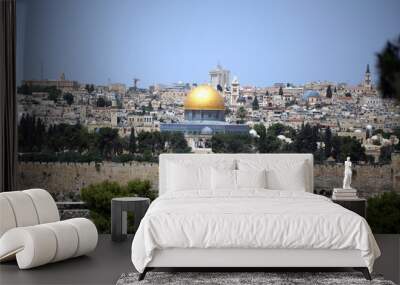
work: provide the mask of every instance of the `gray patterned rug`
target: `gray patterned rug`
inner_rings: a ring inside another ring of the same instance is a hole
[[[279,273],[271,272],[148,272],[144,280],[138,282],[138,273],[134,273],[122,274],[116,285],[138,285],[155,284],[159,285],[170,284],[174,285],[195,284],[230,285],[262,284],[273,285],[319,284],[335,285],[356,285],[360,284],[377,285],[396,285],[391,281],[385,280],[380,276],[372,275],[373,281],[366,280],[361,273],[357,272],[277,272]]]

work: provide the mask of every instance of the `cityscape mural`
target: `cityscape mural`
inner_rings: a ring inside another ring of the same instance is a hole
[[[376,1],[341,1],[333,3],[278,1],[251,1],[249,5],[241,1],[119,1],[117,6],[108,1],[81,1],[17,0],[17,39],[19,188],[39,187],[49,190],[58,201],[90,202],[85,193],[96,190],[146,195],[154,199],[158,185],[158,156],[162,153],[310,153],[314,156],[314,192],[331,197],[334,187],[341,187],[345,160],[350,157],[354,169],[352,185],[358,190],[358,196],[369,199],[369,221],[372,228],[382,232],[400,232],[400,205],[400,172],[400,97],[399,21],[395,0],[384,3],[396,7],[391,10]],[[102,218],[102,211],[107,212],[109,205],[93,210],[91,214],[100,230],[107,231],[110,222]],[[385,207],[396,212],[391,218],[379,215]],[[83,205],[78,211],[88,211]],[[366,5],[371,9],[359,9]]]

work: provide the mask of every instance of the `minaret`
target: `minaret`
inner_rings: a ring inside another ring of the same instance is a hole
[[[231,100],[230,105],[232,106],[236,106],[237,104],[237,99],[239,98],[240,92],[240,85],[236,75],[231,83]]]
[[[369,65],[368,63],[367,66],[364,78],[364,84],[363,84],[365,88],[370,89],[372,89],[371,76]]]

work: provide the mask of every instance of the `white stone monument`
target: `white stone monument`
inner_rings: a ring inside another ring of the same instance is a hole
[[[351,185],[352,175],[352,164],[350,160],[350,157],[347,157],[347,159],[344,164],[345,166],[344,174],[343,185],[343,189],[352,189]]]
[[[358,199],[357,194],[357,190],[351,187],[352,175],[352,162],[350,161],[350,157],[347,157],[347,159],[344,164],[345,168],[344,173],[343,184],[342,188],[334,188],[333,194],[332,195],[332,199],[337,200],[341,200]]]

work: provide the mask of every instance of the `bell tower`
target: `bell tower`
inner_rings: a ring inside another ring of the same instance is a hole
[[[364,77],[364,84],[363,84],[365,88],[370,89],[372,89],[371,75],[370,70],[369,64],[367,64],[366,71]]]

